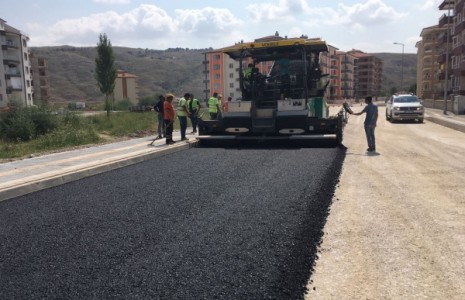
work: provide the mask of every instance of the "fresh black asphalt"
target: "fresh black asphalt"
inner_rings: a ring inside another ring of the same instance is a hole
[[[317,247],[322,238],[323,229],[344,159],[344,151],[336,148],[285,149],[277,148],[269,149],[256,147],[236,149],[195,148],[6,201],[0,202],[0,299],[302,299],[317,256]]]

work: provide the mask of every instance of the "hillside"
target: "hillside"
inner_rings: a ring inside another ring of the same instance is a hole
[[[169,91],[179,95],[185,92],[191,92],[200,97],[204,88],[203,79],[203,53],[207,50],[187,50],[183,49],[155,50],[113,47],[117,68],[138,76],[139,97],[143,98],[165,93]],[[96,48],[80,48],[64,46],[62,47],[38,47],[31,49],[36,57],[43,57],[47,60],[50,76],[50,102],[55,103],[78,101],[98,101],[103,99],[94,76]]]
[[[372,53],[383,61],[383,92],[388,94],[394,86],[400,91],[401,80],[402,62],[402,54],[394,53]],[[408,90],[411,86],[416,84],[417,58],[417,54],[404,54],[403,73],[403,86],[404,90]]]
[[[164,50],[155,50],[135,48],[113,47],[117,68],[138,76],[139,97],[143,98],[165,93],[169,91],[180,96],[186,92],[191,92],[200,98],[204,98],[204,78],[203,53],[209,49],[193,50],[179,48]],[[31,49],[36,57],[43,57],[47,60],[50,76],[50,103],[61,103],[81,101],[96,102],[101,101],[103,97],[98,88],[94,75],[96,48],[92,47],[79,48],[67,46],[60,47],[35,47]],[[376,56],[383,60],[384,66],[383,74],[384,86],[383,91],[387,96],[393,86],[400,86],[402,54],[382,53],[375,53]],[[404,88],[408,89],[415,82],[416,74],[416,54],[404,54]]]

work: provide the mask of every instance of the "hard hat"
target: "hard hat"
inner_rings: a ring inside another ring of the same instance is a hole
[[[170,93],[168,93],[167,95],[166,93],[166,98],[170,97],[174,98],[174,95]]]

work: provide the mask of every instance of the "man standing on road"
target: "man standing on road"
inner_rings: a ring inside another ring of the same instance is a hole
[[[166,142],[167,146],[175,143],[172,136],[173,132],[175,116],[175,113],[174,108],[172,104],[174,97],[175,96],[171,94],[167,94],[166,99],[164,103],[164,117]]]
[[[187,140],[186,136],[187,124],[187,118],[189,114],[188,110],[187,109],[187,102],[190,98],[190,94],[189,93],[185,93],[183,98],[180,99],[178,103],[177,110],[177,115],[180,123],[181,141]]]
[[[378,107],[372,103],[372,98],[373,97],[369,96],[365,98],[365,103],[367,104],[362,111],[357,113],[353,113],[353,115],[361,115],[366,112],[366,116],[364,126],[366,134],[368,146],[367,152],[372,152],[376,151],[375,138],[375,128],[377,123],[378,115]]]
[[[163,112],[165,97],[162,95],[159,96],[159,100],[156,104],[154,108],[157,113],[158,121],[158,138],[166,137],[165,136],[165,129]]]
[[[193,130],[192,133],[193,134],[197,133],[198,115],[198,114],[200,110],[200,103],[198,99],[194,98],[194,94],[190,94],[190,100],[187,101],[187,105],[189,113],[190,113],[189,118],[190,118]]]

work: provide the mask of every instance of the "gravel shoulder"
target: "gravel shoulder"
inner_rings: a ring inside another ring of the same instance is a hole
[[[384,119],[384,107],[379,107],[380,117],[376,131],[378,154],[366,155],[366,144],[363,126],[364,117],[351,116],[345,131],[344,143],[348,148],[339,184],[324,231],[324,236],[315,270],[308,286],[307,299],[465,299],[465,217],[465,161],[462,156],[465,151],[464,134],[429,122],[424,124],[404,123],[391,124]],[[362,109],[354,106],[354,111]]]

